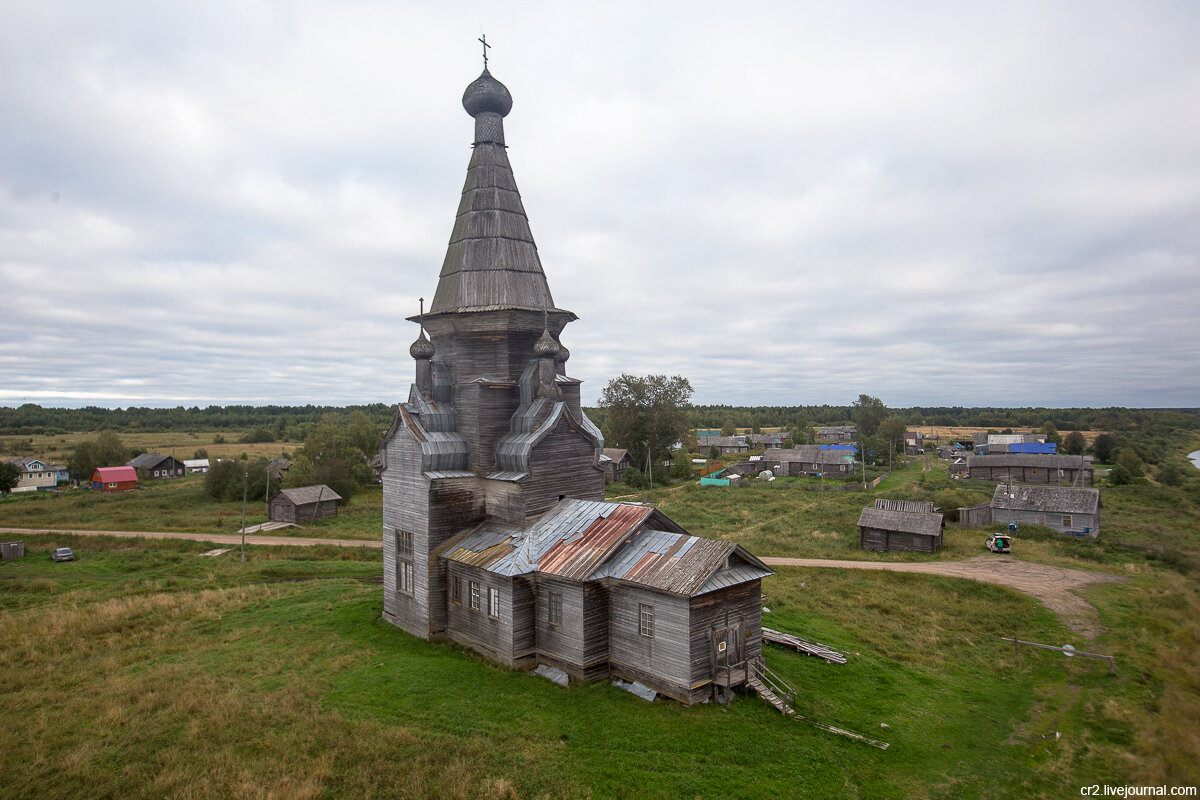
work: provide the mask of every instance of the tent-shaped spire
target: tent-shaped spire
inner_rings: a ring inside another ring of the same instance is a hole
[[[464,91],[463,106],[477,122],[474,147],[455,223],[429,314],[510,309],[556,310],[539,258],[505,148],[502,119],[511,110],[512,100],[507,88],[491,76],[487,69]]]

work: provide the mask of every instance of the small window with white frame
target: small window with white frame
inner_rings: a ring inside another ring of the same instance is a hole
[[[548,624],[552,627],[557,627],[562,625],[562,618],[563,598],[561,593],[557,592],[550,592],[548,599]]]
[[[643,603],[639,605],[639,634],[649,638],[654,638],[654,608],[652,605]]]
[[[397,556],[411,558],[413,554],[413,535],[411,532],[399,529],[395,529],[395,539]]]
[[[458,576],[451,577],[452,602],[457,605],[461,605],[462,601],[461,580]]]
[[[478,582],[474,581],[468,581],[468,596],[469,608],[474,611],[480,611],[480,586]]]
[[[488,587],[488,615],[493,618],[499,618],[500,614],[500,593],[498,589],[493,587]]]
[[[1062,526],[1068,528],[1072,526],[1073,520],[1072,515],[1068,514],[1062,514]]]
[[[402,593],[410,595],[414,594],[414,571],[412,561],[407,559],[398,559],[397,564],[397,590]]]

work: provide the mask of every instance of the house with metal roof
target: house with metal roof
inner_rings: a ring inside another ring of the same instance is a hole
[[[632,459],[626,448],[602,448],[601,462],[605,470],[605,478],[607,483],[618,482],[622,480],[626,471],[632,465]]]
[[[463,106],[476,123],[473,150],[458,212],[431,305],[410,319],[421,327],[410,349],[416,377],[381,445],[385,620],[425,640],[453,640],[513,669],[548,664],[581,681],[610,675],[636,681],[685,703],[698,702],[750,678],[749,662],[761,656],[761,579],[772,572],[737,544],[693,537],[654,507],[604,502],[604,438],[581,408],[580,381],[567,375],[568,350],[560,341],[562,330],[577,317],[552,299],[508,158],[502,120],[512,108],[511,94],[486,68],[464,93]]]
[[[1052,486],[1037,486],[1000,484],[996,487],[991,503],[991,522],[1000,523],[1034,524],[1049,527],[1059,532],[1083,537],[1098,538],[1100,531],[1100,517],[1101,501],[1099,489]]]
[[[134,467],[126,465],[125,466],[107,467],[96,468],[90,478],[90,482],[92,489],[105,492],[133,490],[137,488],[138,475]]]
[[[829,441],[844,442],[855,441],[857,434],[857,429],[855,425],[843,425],[839,426],[823,426],[818,428],[817,433],[817,438],[822,441]]]
[[[11,490],[15,493],[32,492],[44,489],[52,489],[70,477],[65,468],[51,463],[41,458],[24,457],[6,459],[20,470],[17,485]]]

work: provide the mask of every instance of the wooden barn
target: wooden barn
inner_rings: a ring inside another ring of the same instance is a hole
[[[601,454],[605,457],[601,460],[605,470],[605,479],[607,483],[619,482],[623,479],[626,471],[632,463],[632,459],[627,450],[622,448],[604,448]]]
[[[338,503],[342,498],[330,488],[323,484],[282,490],[273,496],[269,503],[269,520],[274,521],[301,524],[324,518],[337,516]]]
[[[943,514],[935,512],[934,504],[929,502],[876,499],[874,507],[864,508],[858,521],[861,548],[865,550],[935,552],[941,548],[944,527]]]
[[[1049,527],[1059,532],[1089,538],[1098,538],[1100,531],[1100,490],[1093,488],[1076,488],[1052,486],[1002,485],[997,486],[990,505],[991,511],[989,522],[1001,523],[1034,524]]]
[[[605,502],[604,439],[580,406],[580,381],[566,375],[569,350],[559,342],[563,328],[577,316],[554,304],[506,153],[503,120],[513,105],[510,93],[486,69],[464,92],[463,106],[476,122],[473,150],[458,212],[432,304],[411,320],[422,327],[409,351],[415,362],[415,380],[380,448],[383,489],[384,619],[421,638],[453,640],[511,668],[547,664],[583,681],[613,675],[636,680],[685,704],[708,699],[721,687],[745,684],[751,662],[761,654],[761,579],[772,572],[737,544],[695,537],[652,507]]]
[[[697,440],[706,455],[715,446],[721,455],[745,452],[750,451],[750,445],[746,436],[742,435],[734,436],[712,436]]]
[[[1052,454],[1009,453],[1005,454],[972,454],[967,457],[967,473],[969,478],[990,481],[1082,487],[1092,487],[1094,474],[1093,460],[1091,456]]]
[[[138,477],[136,471],[132,466],[124,466],[95,468],[90,479],[91,488],[105,492],[133,490],[137,487]]]
[[[160,454],[144,453],[127,462],[126,466],[133,467],[139,474],[149,478],[172,478],[183,477],[187,471],[185,464],[169,455]]]

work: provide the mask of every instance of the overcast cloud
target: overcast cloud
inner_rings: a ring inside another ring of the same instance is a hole
[[[459,103],[464,87],[480,73],[480,26],[492,44],[490,68],[516,100],[505,123],[510,156],[556,303],[580,316],[562,335],[588,403],[620,372],[681,374],[691,379],[698,404],[847,404],[865,391],[892,405],[1200,406],[1200,4],[1183,2],[875,3],[590,3],[583,11],[562,3],[270,2],[0,2],[0,404],[86,405],[333,404],[395,402],[407,396],[418,297],[432,298],[466,170],[474,125]]]

